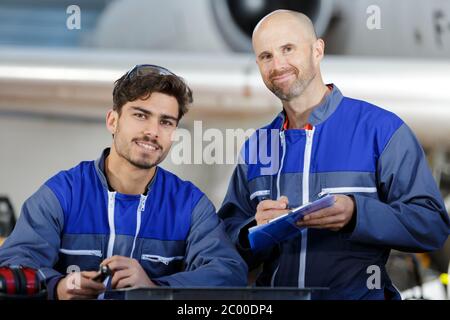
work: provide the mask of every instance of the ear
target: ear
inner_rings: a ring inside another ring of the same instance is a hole
[[[323,58],[324,56],[325,44],[324,40],[319,38],[319,39],[316,40],[313,46],[313,55],[316,62],[320,62]]]
[[[109,110],[106,116],[106,126],[109,132],[114,135],[116,133],[118,122],[119,117],[118,112],[111,109],[112,110]]]

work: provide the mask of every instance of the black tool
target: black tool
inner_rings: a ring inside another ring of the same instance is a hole
[[[0,196],[0,237],[1,237],[5,238],[9,236],[13,229],[16,223],[15,213],[10,200],[8,197],[4,196]]]
[[[100,266],[98,273],[99,274],[92,279],[93,280],[97,282],[103,282],[107,277],[112,275],[112,273],[108,266],[106,265],[102,266]]]

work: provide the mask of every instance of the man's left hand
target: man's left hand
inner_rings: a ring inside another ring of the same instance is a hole
[[[117,289],[129,287],[156,287],[157,285],[151,281],[144,270],[140,264],[136,259],[132,259],[127,257],[119,256],[113,256],[109,258],[104,260],[100,265],[107,265],[113,274],[111,285],[112,289]]]
[[[319,211],[306,215],[303,219],[298,221],[297,225],[311,228],[324,229],[329,229],[333,231],[339,231],[349,223],[353,216],[355,211],[355,204],[353,198],[345,195],[335,195],[335,202],[333,206],[319,210]]]

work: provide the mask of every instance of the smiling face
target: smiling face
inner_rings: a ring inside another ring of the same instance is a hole
[[[126,161],[135,167],[141,169],[150,169],[164,160],[168,153],[172,144],[172,135],[177,126],[178,120],[178,103],[176,98],[159,92],[153,92],[147,100],[138,99],[124,104],[119,115],[117,111],[110,111],[107,116],[107,126],[109,130],[114,136],[113,145],[111,149],[111,153],[116,153],[118,157]]]
[[[276,13],[263,19],[261,23],[257,26],[253,35],[253,46],[258,66],[263,80],[268,89],[281,99],[285,101],[289,101],[301,95],[320,72],[319,63],[323,55],[323,41],[315,38],[314,31],[307,21],[303,21],[294,15],[287,13]]]

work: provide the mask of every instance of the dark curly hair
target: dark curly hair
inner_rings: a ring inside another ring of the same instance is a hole
[[[120,116],[123,105],[128,102],[140,99],[146,100],[150,97],[152,93],[157,92],[169,95],[177,99],[179,112],[178,117],[178,122],[188,110],[188,106],[193,102],[192,91],[181,77],[179,77],[174,74],[160,74],[157,72],[147,73],[143,75],[133,76],[133,68],[131,74],[128,72],[116,81],[113,92],[113,110],[117,111]]]

